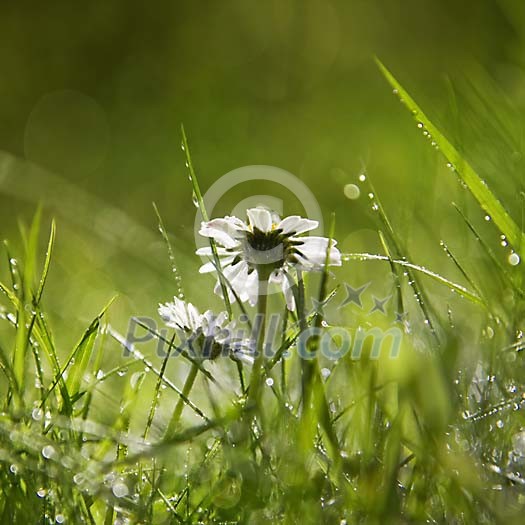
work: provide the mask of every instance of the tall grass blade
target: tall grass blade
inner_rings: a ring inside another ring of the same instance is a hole
[[[209,217],[207,213],[198,181],[193,165],[184,126],[181,124],[182,142],[182,147],[186,156],[186,165],[188,169],[191,183],[193,188],[193,197],[195,200],[205,222],[209,221]],[[227,290],[227,286],[221,273],[219,273],[219,280],[223,297],[228,315],[231,320],[232,317],[232,311]],[[221,267],[220,261],[214,239],[209,238],[209,241],[215,265],[219,268]]]
[[[412,113],[422,129],[426,129],[436,143],[447,160],[450,166],[476,199],[484,211],[494,222],[523,260],[525,252],[524,234],[521,229],[510,216],[497,198],[490,190],[486,184],[466,160],[446,138],[425,114],[409,94],[377,57],[376,62],[382,73],[406,106]]]

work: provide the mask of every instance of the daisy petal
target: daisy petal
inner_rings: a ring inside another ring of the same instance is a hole
[[[239,244],[240,231],[237,223],[238,219],[232,220],[236,218],[227,217],[229,218],[217,219],[207,222],[202,222],[199,234],[205,237],[210,237],[214,239],[225,248],[236,248]]]
[[[300,216],[295,215],[284,218],[278,225],[277,228],[282,230],[286,234],[298,234],[313,230],[319,225],[318,221],[311,220],[300,217]]]
[[[256,208],[248,209],[247,212],[248,219],[251,226],[265,232],[271,231],[272,225],[272,217],[270,211],[264,208],[258,207]]]
[[[315,266],[317,268],[323,267],[325,263],[329,239],[324,237],[309,236],[301,239],[302,244],[297,247],[299,254],[299,258],[304,260],[307,264]],[[341,266],[341,255],[339,251],[336,247],[336,241],[332,240],[328,263],[330,265]]]
[[[217,270],[214,261],[209,261],[201,266],[199,269],[199,273],[209,273]],[[228,266],[234,261],[235,257],[234,255],[226,257],[220,259],[221,268],[224,268]]]
[[[210,246],[205,246],[198,249],[197,249],[195,253],[200,256],[207,256],[212,257],[213,253]],[[217,246],[216,249],[219,256],[229,255],[233,253],[232,251],[220,246]]]
[[[289,311],[295,311],[295,299],[293,293],[292,286],[288,278],[284,274],[281,283],[281,287],[286,301],[287,307]]]

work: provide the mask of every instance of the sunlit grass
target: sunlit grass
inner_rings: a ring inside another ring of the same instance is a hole
[[[382,64],[383,73],[430,138],[421,147],[436,147],[494,224],[517,259],[500,262],[491,241],[484,240],[466,211],[458,206],[467,232],[476,240],[483,258],[473,266],[464,253],[454,251],[448,239],[441,240],[461,283],[411,259],[402,229],[392,224],[380,196],[386,189],[370,187],[382,253],[345,253],[345,264],[388,266],[392,274],[393,303],[404,321],[397,324],[404,333],[399,355],[393,360],[385,350],[376,359],[369,340],[358,357],[349,353],[334,362],[321,356],[319,337],[308,341],[314,360],[299,359],[296,349],[301,332],[311,327],[327,331],[333,327],[329,313],[344,301],[344,287],[337,269],[299,282],[294,290],[297,308],[281,321],[279,346],[274,358],[255,362],[256,370],[230,358],[202,362],[180,347],[174,332],[141,324],[143,332],[155,336],[147,345],[128,344],[124,327],[115,327],[110,319],[115,298],[102,305],[71,348],[57,347],[55,331],[43,306],[56,235],[52,222],[45,254],[38,253],[39,237],[43,236],[39,211],[29,228],[22,228],[20,254],[5,246],[6,271],[0,286],[3,301],[0,358],[2,404],[0,416],[0,523],[294,523],[519,523],[524,504],[525,433],[522,428],[525,387],[523,360],[522,224],[507,209]],[[175,268],[175,283],[158,302],[183,295],[183,280],[175,266],[177,252],[156,209],[170,265]],[[183,144],[195,200],[207,218],[184,130]],[[355,338],[358,326],[373,327],[358,309],[353,308],[346,327]],[[253,318],[255,309],[227,300],[224,308],[233,319],[244,313]],[[284,312],[283,301],[272,297],[258,313]],[[458,299],[449,303],[436,290],[452,290]],[[493,282],[504,283],[504,293],[496,293]],[[386,330],[391,325],[383,317],[376,323]],[[312,296],[323,309],[310,310]],[[214,264],[219,267],[216,247],[212,244]],[[230,285],[220,272],[222,291]],[[63,312],[73,319],[79,312]],[[165,354],[158,355],[159,341]]]

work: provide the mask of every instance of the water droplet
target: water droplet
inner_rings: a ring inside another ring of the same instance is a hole
[[[17,465],[13,464],[11,464],[9,468],[10,472],[15,475],[18,473],[18,469]]]
[[[42,419],[43,414],[43,410],[40,408],[34,408],[32,411],[32,418],[36,421],[38,421]]]
[[[271,387],[272,385],[273,387],[274,381],[271,377],[267,378],[265,382],[267,386]]]
[[[144,376],[143,372],[136,372],[131,376],[130,380],[130,384],[133,389],[136,389],[140,382]]]
[[[36,493],[39,498],[44,498],[47,494],[47,490],[43,488],[39,488]]]
[[[120,481],[117,481],[112,487],[112,491],[115,496],[115,497],[120,498],[127,496],[129,494],[129,490],[127,486],[124,482]]]
[[[484,216],[484,220],[488,222],[488,221],[492,221],[491,220],[490,214],[489,216],[488,214]]]
[[[364,174],[360,174],[358,178],[360,180],[358,181],[364,182],[366,179],[366,175]]]
[[[372,206],[372,210],[374,211],[378,211],[379,209],[379,207],[375,202]]]
[[[199,202],[197,197],[195,193],[196,192],[192,192],[192,202],[194,205],[194,206],[198,208],[199,206]]]
[[[10,260],[9,261],[12,266],[17,266],[17,260],[14,258],[10,258]]]
[[[185,148],[184,143],[181,143],[181,150],[184,151],[185,151]]]
[[[453,164],[449,162],[446,164],[447,168],[448,168],[452,171],[454,171],[454,169],[455,169]]]
[[[360,190],[358,186],[354,184],[346,184],[344,187],[343,191],[345,196],[349,199],[354,200],[358,199],[360,195]]]
[[[60,514],[57,514],[55,518],[56,523],[61,524],[63,524],[65,522],[65,518],[64,515]]]
[[[394,88],[392,92],[393,92],[394,95],[398,95],[398,90]]]
[[[126,367],[127,368],[123,368],[119,370],[118,370],[117,374],[119,375],[117,376],[123,377],[128,372],[128,368]]]
[[[504,423],[501,419],[496,422],[496,426],[500,429],[504,427]]]
[[[104,373],[102,369],[99,369],[96,374],[96,379],[100,380],[101,379],[103,378],[105,374]]]
[[[47,459],[50,459],[57,453],[52,445],[47,445],[45,446],[44,446],[41,452],[43,457]]]
[[[325,380],[329,377],[331,373],[330,369],[326,368],[322,368],[321,370],[321,374],[322,376]]]
[[[368,195],[369,199],[373,199],[374,198],[374,194],[372,192],[368,193]]]
[[[519,264],[520,263],[520,259],[519,255],[514,252],[513,252],[509,255],[508,260],[509,264],[513,266],[515,266]]]
[[[424,124],[422,122],[418,122],[417,125],[417,126],[419,129],[423,129],[424,128]]]

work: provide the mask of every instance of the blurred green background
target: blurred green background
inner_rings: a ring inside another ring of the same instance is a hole
[[[337,212],[337,238],[343,251],[382,251],[374,231],[378,225],[363,186],[359,200],[347,200],[342,189],[366,170],[411,258],[461,282],[462,278],[440,249],[439,240],[445,238],[466,265],[477,258],[475,243],[450,203],[456,200],[486,235],[504,261],[509,248],[499,248],[499,236],[445,166],[445,161],[425,140],[379,72],[372,57],[378,56],[473,164],[519,222],[520,218],[525,108],[525,3],[521,1],[391,0],[153,1],[30,2],[5,0],[0,5],[0,236],[16,244],[19,218],[27,222],[40,202],[46,219],[58,218],[57,247],[45,301],[52,314],[79,331],[116,291],[121,298],[111,310],[123,330],[129,314],[155,314],[157,302],[170,299],[176,289],[151,203],[155,200],[173,238],[188,297],[202,306],[209,305],[209,276],[196,276],[193,234],[194,208],[180,144],[180,124],[186,127],[197,172],[204,190],[222,175],[241,166],[259,164],[278,166],[301,178],[315,194],[325,214]],[[285,200],[285,213],[302,212],[301,204],[279,186],[261,183],[238,187],[225,195],[217,210],[226,214],[237,202],[255,193],[274,194]],[[354,284],[377,277],[378,263],[349,263],[340,276]]]

